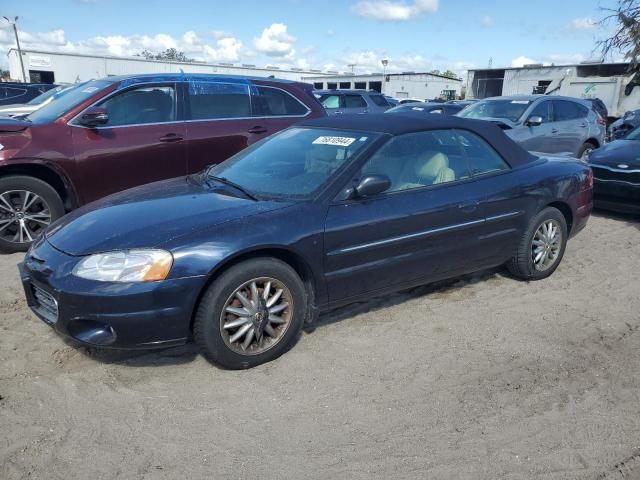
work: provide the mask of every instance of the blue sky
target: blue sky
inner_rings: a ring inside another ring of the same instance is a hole
[[[19,16],[19,26],[23,48],[32,48],[118,55],[132,55],[146,48],[155,52],[173,46],[200,60],[327,69],[343,71],[352,63],[358,71],[381,71],[381,58],[389,59],[389,70],[400,71],[444,70],[448,68],[461,73],[469,67],[485,67],[491,57],[494,68],[532,62],[565,63],[577,62],[594,57],[595,41],[605,33],[595,22],[603,16],[600,6],[610,6],[613,0],[484,0],[335,0],[324,2],[305,0],[237,0],[233,2],[212,0],[153,1],[117,0],[2,0],[0,15]],[[0,65],[7,66],[6,51],[14,45],[13,37],[5,23],[0,30]]]

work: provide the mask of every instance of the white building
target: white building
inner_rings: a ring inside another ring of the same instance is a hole
[[[224,63],[212,64],[200,62],[174,62],[149,60],[139,57],[125,57],[103,56],[28,50],[22,49],[22,56],[27,81],[47,83],[72,83],[114,75],[119,75],[149,73],[177,73],[181,71],[188,73],[210,73],[264,77],[273,76],[279,78],[299,81],[305,76],[312,75],[323,76],[321,70],[287,69],[267,66],[263,68],[246,64],[230,64]],[[10,49],[8,55],[11,79],[24,81],[17,49]]]
[[[415,72],[386,74],[378,73],[361,75],[355,74],[337,74],[333,72],[327,72],[334,74],[330,76],[324,75],[303,76],[304,82],[313,83],[316,89],[361,89],[374,90],[389,96],[400,99],[404,98],[431,99],[442,97],[452,98],[461,96],[462,79],[454,79],[440,75],[429,73],[413,73]]]
[[[542,94],[563,95],[581,98],[598,98],[604,102],[607,107],[610,117],[619,117],[627,110],[640,109],[640,78],[628,71],[629,65],[625,63],[583,63],[570,65],[554,65],[548,66],[537,64],[524,66],[520,68],[497,68],[468,70],[466,98],[486,98],[496,96]]]

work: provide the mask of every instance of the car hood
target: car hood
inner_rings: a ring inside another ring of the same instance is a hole
[[[0,132],[19,132],[24,130],[31,126],[31,123],[27,121],[23,121],[14,119],[7,117],[0,117]]]
[[[624,164],[634,168],[640,168],[640,141],[620,139],[607,144],[591,152],[589,159],[589,163],[595,165],[602,165],[616,167],[620,164]]]
[[[108,251],[123,249],[155,247],[172,239],[226,222],[289,206],[292,202],[270,201],[256,201],[235,195],[240,195],[230,188],[218,183],[212,184],[203,183],[191,176],[178,178],[146,185],[115,194],[87,205],[70,213],[49,227],[46,233],[47,240],[57,249],[71,255],[79,256]]]
[[[517,123],[505,118],[491,117],[486,117],[484,118],[472,118],[475,120],[480,120],[492,122],[501,128],[507,131],[517,126]]]
[[[35,109],[36,105],[20,104],[13,104],[9,105],[5,105],[0,108],[0,116],[6,116],[12,114],[29,112]]]

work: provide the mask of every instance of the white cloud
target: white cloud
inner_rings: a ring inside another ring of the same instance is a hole
[[[521,55],[511,61],[511,66],[514,68],[518,68],[523,66],[527,64],[531,64],[540,63],[535,60]]]
[[[363,17],[370,18],[381,21],[406,21],[426,13],[433,13],[437,11],[439,0],[416,0],[412,3],[407,3],[403,1],[381,0],[365,0],[357,3],[352,7],[352,11],[356,14]]]
[[[586,17],[582,18],[577,18],[573,20],[569,25],[570,28],[574,30],[589,30],[594,28],[598,24],[593,19]]]
[[[493,18],[490,16],[486,15],[482,17],[480,22],[482,26],[486,28],[490,28],[494,26],[495,23]]]
[[[328,37],[332,37],[335,36],[335,31],[331,29],[329,29],[326,33],[326,34]]]
[[[402,72],[413,71],[418,72],[430,69],[431,63],[419,54],[411,55],[406,55],[397,57],[389,55],[385,52],[368,50],[348,53],[331,65],[335,71],[337,65],[339,69],[346,71],[352,71],[350,65],[354,65],[353,70],[357,73],[364,73],[383,72],[383,67],[380,60],[384,59],[388,59],[388,64],[385,70],[388,72]]]
[[[245,56],[245,49],[243,43],[231,34],[225,32],[214,37],[214,42],[207,42],[194,31],[187,31],[181,37],[177,38],[161,33],[154,35],[137,35],[125,36],[121,35],[99,36],[75,42],[67,41],[63,30],[59,29],[48,32],[40,32],[34,33],[23,31],[19,31],[21,46],[25,49],[104,55],[123,56],[133,56],[145,50],[158,53],[170,48],[174,48],[185,53],[187,57],[202,61],[217,62],[234,62]],[[0,27],[0,62],[6,62],[6,52],[15,46],[14,34],[6,27]]]
[[[292,57],[295,53],[294,46],[296,38],[287,33],[287,25],[279,23],[275,23],[264,29],[260,37],[254,38],[254,47],[260,52],[273,57]]]

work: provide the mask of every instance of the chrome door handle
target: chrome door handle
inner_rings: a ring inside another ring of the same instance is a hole
[[[259,134],[267,132],[267,130],[265,127],[259,126],[254,126],[248,130],[248,133],[257,134]]]
[[[559,130],[555,128],[553,128],[552,130],[551,128],[551,133],[557,133]]]

